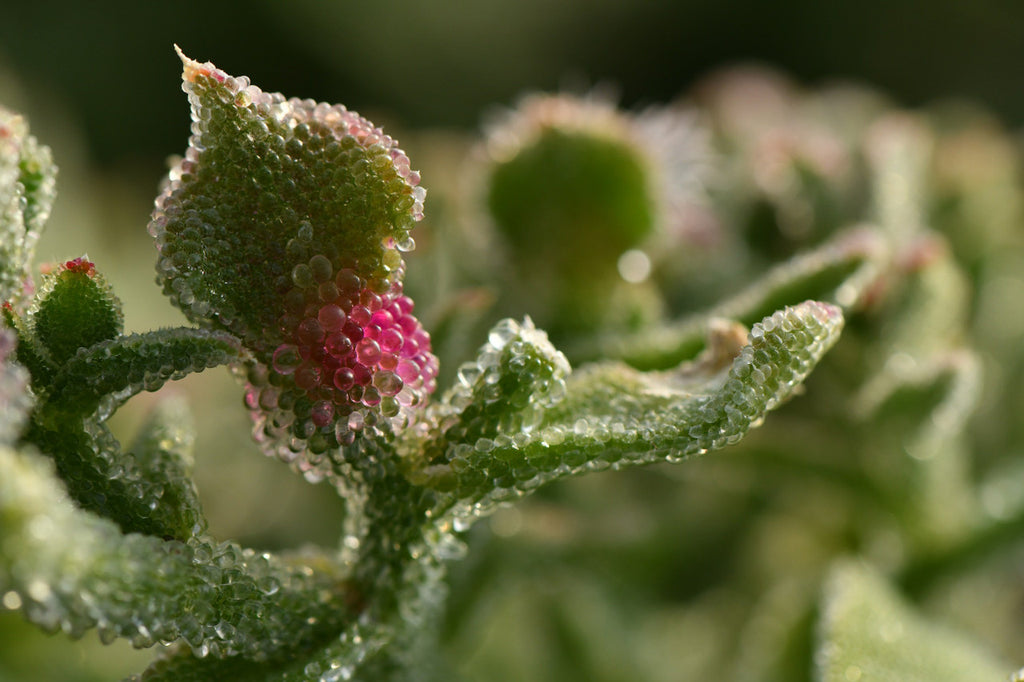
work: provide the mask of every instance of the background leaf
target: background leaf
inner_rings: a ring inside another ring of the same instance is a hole
[[[856,562],[841,562],[835,567],[826,587],[819,636],[817,663],[821,682],[847,682],[851,680],[876,680],[880,682],[1001,682],[1009,678],[1012,668],[966,636],[917,612],[894,592],[882,576],[865,564]]]

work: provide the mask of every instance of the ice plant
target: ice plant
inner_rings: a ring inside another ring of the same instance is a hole
[[[179,52],[184,65],[184,87],[193,109],[193,133],[186,156],[172,170],[149,227],[161,254],[157,269],[166,294],[192,319],[204,326],[235,333],[252,353],[247,397],[260,438],[288,459],[306,451],[319,455],[341,444],[351,444],[357,433],[405,428],[414,418],[413,411],[434,388],[437,366],[426,332],[412,314],[413,302],[402,293],[403,251],[413,247],[409,229],[421,218],[425,193],[406,155],[388,135],[361,116],[344,108],[266,94],[243,77],[233,78],[211,64],[192,61]]]
[[[704,525],[735,520],[744,533],[785,525],[756,516],[763,507],[827,498],[800,521],[840,526],[813,556],[876,555],[911,597],[997,546],[1007,527],[982,517],[965,466],[967,416],[979,393],[979,357],[949,332],[967,324],[966,282],[942,236],[928,229],[922,210],[929,145],[926,126],[906,115],[876,120],[865,146],[847,150],[872,197],[858,228],[837,224],[786,261],[721,287],[725,300],[670,322],[617,325],[590,314],[618,296],[605,280],[665,226],[665,199],[655,169],[690,172],[640,152],[637,122],[603,106],[590,109],[564,99],[536,99],[509,147],[491,148],[490,220],[503,230],[525,290],[552,305],[541,310],[571,344],[564,353],[530,317],[500,321],[442,391],[432,342],[403,287],[411,228],[422,216],[425,193],[406,155],[384,131],[346,108],[272,94],[179,52],[194,125],[187,150],[171,171],[151,216],[159,285],[196,326],[125,333],[120,302],[100,274],[103,264],[81,255],[49,269],[37,289],[30,280],[32,248],[53,197],[54,167],[21,118],[0,114],[0,295],[0,605],[43,629],[77,638],[94,628],[105,643],[121,637],[139,648],[161,645],[153,663],[134,680],[448,680],[454,676],[439,647],[456,610],[473,601],[475,577],[453,576],[456,606],[446,613],[448,566],[465,555],[469,528],[554,481],[603,470],[689,459],[735,444],[798,391],[819,362],[827,364],[810,400],[795,400],[779,429],[770,418],[752,452],[784,472],[809,470],[835,488],[815,499],[805,484],[770,486],[787,474],[760,469],[711,502],[713,515],[666,513],[672,536],[692,551],[671,566],[671,583],[692,564],[724,557]],[[788,552],[764,561],[756,545],[738,560],[785,598],[710,613],[701,637],[760,627],[740,656],[745,664],[759,645],[771,653],[741,672],[753,679],[793,679],[790,655],[811,652],[796,669],[831,682],[873,672],[954,680],[963,672],[1010,669],[957,634],[932,627],[872,569],[842,558],[812,574]],[[195,441],[180,403],[161,403],[129,447],[122,447],[107,420],[131,396],[214,366],[227,366],[240,378],[256,441],[312,481],[329,480],[346,504],[338,545],[267,552],[212,535],[193,476]],[[730,207],[755,205],[742,162],[731,185],[710,189],[700,210],[718,211],[725,231]],[[552,630],[570,656],[587,649],[575,628],[593,626],[588,596]],[[761,144],[716,121],[722,150]],[[871,514],[823,514],[853,497]],[[628,642],[637,614],[607,619]],[[739,261],[760,264],[759,241],[751,238]],[[969,178],[946,168],[949,185],[968,194]],[[895,638],[901,643],[875,660],[865,651]],[[837,354],[828,355],[850,315],[856,319]],[[1011,530],[1024,515],[1011,499],[1004,510]],[[606,489],[599,508],[612,510],[622,491]],[[724,679],[731,654],[707,679]],[[638,655],[636,679],[676,679],[647,675]],[[753,504],[733,503],[746,485]],[[554,665],[553,675],[589,668]],[[555,265],[531,281],[533,265]],[[730,600],[747,587],[718,589]],[[589,584],[580,572],[568,594]]]

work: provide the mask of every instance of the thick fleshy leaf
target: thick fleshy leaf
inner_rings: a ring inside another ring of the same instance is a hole
[[[617,258],[627,249],[635,247],[656,227],[654,167],[638,140],[630,119],[610,105],[593,100],[570,97],[536,95],[525,99],[507,121],[491,130],[488,148],[494,160],[488,177],[488,208],[497,227],[501,230],[521,267],[529,264],[552,275],[562,269],[567,284],[579,284],[578,280],[613,276]]]
[[[517,317],[529,313],[557,341],[585,336],[597,329],[637,327],[659,315],[662,300],[656,287],[638,284],[646,277],[627,265],[631,258],[641,261],[640,270],[650,270],[650,258],[638,249],[663,247],[679,238],[674,226],[682,206],[701,194],[710,154],[705,136],[688,112],[675,108],[651,109],[637,116],[616,108],[613,102],[596,94],[586,96],[533,94],[523,98],[514,109],[488,126],[485,146],[487,162],[477,170],[485,189],[480,203],[487,205],[489,222],[498,230],[510,270],[499,304],[506,313]]]
[[[159,487],[153,496],[163,524],[172,531],[166,534],[181,540],[206,531],[206,521],[202,514],[197,488],[192,476],[195,438],[191,416],[182,400],[163,400],[141,429],[130,451],[130,455],[145,482]]]
[[[207,657],[199,660],[188,648],[178,648],[154,663],[142,675],[129,678],[128,682],[218,682],[225,680],[273,682],[338,682],[355,679],[372,679],[384,682],[383,678],[354,677],[362,664],[390,642],[389,634],[385,631],[356,624],[348,628],[329,643],[300,659],[270,662],[257,662],[244,657],[223,658]]]
[[[244,655],[256,661],[290,657],[296,652],[312,649],[334,633],[341,632],[354,617],[353,604],[358,603],[332,562],[314,556],[286,559],[199,537],[185,544],[137,534],[123,535],[114,524],[75,508],[66,497],[45,458],[0,447],[0,532],[4,550],[0,555],[0,589],[5,607],[21,610],[27,619],[48,631],[61,631],[76,637],[95,627],[104,641],[123,636],[139,647],[183,639],[198,656]]]
[[[676,461],[736,442],[768,412],[793,393],[821,357],[837,339],[844,320],[838,308],[817,302],[807,302],[775,313],[753,327],[748,341],[725,371],[707,371],[699,364],[672,372],[642,373],[620,364],[597,364],[581,369],[564,379],[564,396],[535,416],[529,403],[518,409],[531,416],[520,431],[504,432],[492,424],[485,435],[476,436],[483,426],[465,429],[466,440],[441,440],[426,446],[443,450],[413,475],[416,481],[449,493],[457,515],[473,515],[490,509],[498,502],[518,497],[549,481],[582,472],[662,461]],[[522,383],[519,373],[531,376],[523,367],[540,366],[539,377],[556,377],[560,385],[558,356],[540,342],[529,343],[521,333],[505,340],[512,357],[503,358],[492,378],[485,369],[475,381],[480,381],[481,395],[486,395],[486,384]],[[484,359],[502,355],[493,341],[480,353]]]
[[[143,390],[156,390],[167,381],[217,365],[242,362],[245,358],[237,339],[226,333],[201,330],[179,329],[116,337],[80,350],[57,371],[42,373],[49,384],[39,386],[42,395],[23,439],[54,459],[60,475],[77,505],[116,522],[124,532],[137,532],[164,538],[187,539],[206,528],[195,491],[181,460],[182,449],[189,450],[192,441],[173,425],[155,424],[139,438],[137,453],[126,453],[103,423],[125,399]]]
[[[12,361],[16,342],[14,333],[6,329],[0,328],[0,445],[14,443],[19,436],[27,418],[32,403],[28,390],[28,373],[20,366]]]
[[[535,328],[531,320],[527,319],[521,324],[507,318],[494,327],[476,360],[460,367],[455,385],[431,415],[436,424],[437,434],[425,447],[425,460],[436,463],[446,461],[448,447],[454,443],[476,442],[480,439],[492,439],[499,435],[510,437],[531,432],[544,418],[544,410],[561,400],[565,394],[565,380],[571,370],[567,359],[552,346],[544,332]]]
[[[284,340],[279,322],[290,306],[288,292],[334,280],[333,274],[322,275],[322,258],[337,272],[351,266],[371,290],[384,294],[399,277],[402,261],[398,248],[411,248],[408,232],[422,213],[423,190],[417,188],[419,177],[393,139],[365,119],[345,108],[263,92],[244,77],[232,77],[209,63],[201,64],[182,55],[184,87],[192,107],[193,134],[185,157],[171,172],[165,192],[158,198],[150,227],[160,252],[157,269],[165,291],[191,319],[235,332],[252,348],[268,355]]]
[[[211,367],[242,362],[248,357],[241,348],[238,339],[226,333],[182,328],[162,330],[123,336],[96,344],[79,352],[69,360],[53,380],[48,397],[48,406],[63,416],[72,415],[84,416],[95,413],[101,421],[128,398],[144,390],[155,391],[165,383]]]
[[[14,336],[14,348],[13,359],[29,372],[31,387],[39,394],[44,393],[57,370],[45,349],[36,337],[28,320],[19,315],[12,305],[4,305],[0,311],[5,325]]]
[[[864,385],[852,404],[854,414],[860,418],[861,428],[871,428],[875,449],[900,454],[875,484],[884,489],[903,507],[902,526],[909,543],[925,554],[943,553],[946,548],[958,545],[992,520],[984,511],[974,478],[967,426],[982,396],[981,360],[970,351],[960,350],[918,358],[908,353],[897,353]]]
[[[173,491],[177,486],[176,482],[157,475],[170,472],[143,469],[131,454],[123,452],[118,442],[105,425],[89,421],[75,423],[73,419],[64,417],[60,428],[48,427],[34,419],[23,439],[52,458],[69,495],[78,506],[114,522],[126,533],[141,533],[167,539],[185,540],[206,527],[197,507],[185,511],[175,504],[165,505],[163,499],[169,488]]]
[[[49,216],[55,194],[56,167],[53,163],[49,148],[39,144],[29,133],[25,119],[0,106],[0,303],[23,300],[31,263],[42,228]]]
[[[149,227],[159,250],[157,270],[165,292],[192,320],[236,334],[261,366],[252,375],[249,399],[259,436],[269,450],[287,457],[310,442],[321,451],[350,443],[358,433],[389,433],[412,419],[409,409],[432,391],[437,368],[428,337],[412,314],[412,301],[402,295],[403,251],[414,247],[408,232],[422,214],[424,193],[407,157],[394,140],[361,116],[344,108],[265,93],[243,77],[233,78],[209,63],[201,64],[182,55],[184,86],[192,106],[193,132],[185,158],[172,170]]]
[[[585,359],[619,358],[640,369],[666,369],[693,357],[702,347],[708,331],[709,320],[717,318],[731,319],[750,325],[780,308],[810,299],[831,303],[847,310],[860,303],[870,284],[876,280],[887,252],[884,238],[874,230],[863,228],[841,234],[831,241],[775,267],[737,294],[708,311],[670,324],[655,326],[633,334],[601,337],[572,349],[571,356]]]
[[[864,564],[845,562],[835,567],[825,590],[816,661],[821,682],[848,682],[852,680],[876,680],[880,682],[975,682],[986,680],[997,682],[1008,679],[1012,671],[1011,665],[1000,660],[966,635],[935,622],[916,612],[873,570]]]

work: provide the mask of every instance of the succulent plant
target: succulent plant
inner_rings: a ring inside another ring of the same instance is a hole
[[[193,123],[187,151],[171,170],[149,221],[162,291],[195,326],[125,333],[120,301],[86,255],[51,269],[37,289],[31,281],[33,246],[53,200],[55,167],[19,117],[0,113],[0,291],[5,302],[0,340],[0,604],[46,631],[161,648],[139,680],[451,680],[453,664],[438,652],[465,574],[448,577],[477,535],[472,526],[557,481],[596,472],[688,460],[736,444],[797,393],[819,362],[824,374],[735,453],[796,471],[832,490],[837,519],[806,518],[786,529],[834,523],[804,581],[757,560],[751,566],[766,593],[743,609],[709,609],[710,638],[747,626],[755,632],[730,673],[731,655],[704,670],[768,680],[817,673],[819,679],[980,679],[1012,669],[962,634],[933,625],[908,602],[995,548],[1020,521],[1022,505],[1008,504],[1000,521],[987,518],[968,469],[968,414],[979,401],[981,354],[967,344],[969,278],[947,244],[965,238],[960,202],[944,218],[927,213],[931,149],[944,143],[920,117],[881,113],[870,98],[854,98],[854,134],[818,120],[814,139],[782,135],[815,108],[765,84],[786,115],[765,124],[753,109],[732,110],[729,79],[705,90],[708,133],[687,110],[667,109],[648,119],[560,96],[532,98],[493,135],[483,203],[527,295],[538,298],[538,312],[563,350],[529,316],[499,321],[441,391],[438,355],[404,285],[412,228],[423,215],[425,194],[405,152],[380,128],[346,108],[275,95],[179,52]],[[346,504],[338,545],[269,552],[212,536],[193,475],[195,441],[180,403],[159,406],[130,447],[122,447],[107,422],[125,400],[217,365],[237,375],[259,447],[314,482],[328,480]],[[654,244],[682,251],[689,273],[668,257],[647,260],[643,286],[620,298],[632,283],[622,259]],[[710,279],[720,249],[733,257],[712,289],[720,301],[682,314],[679,291]],[[666,174],[679,179],[699,164],[720,165],[687,200],[666,198]],[[775,473],[778,490],[746,482],[744,492],[769,511],[800,484]],[[683,128],[700,140],[685,159],[656,152]],[[970,177],[945,168],[941,187],[950,197],[974,196]],[[700,240],[671,222],[698,215],[714,219]],[[612,301],[647,306],[650,315],[605,316]],[[718,499],[710,509],[758,524],[763,519]],[[768,225],[791,243],[783,263],[764,229]],[[801,583],[794,599],[774,599],[788,580]],[[708,549],[694,524],[691,559]],[[656,675],[635,656],[632,680]],[[776,152],[767,168],[758,152],[774,140]],[[974,250],[972,264],[985,266],[984,250]],[[751,270],[736,287],[739,262]],[[560,627],[581,628],[574,613]]]

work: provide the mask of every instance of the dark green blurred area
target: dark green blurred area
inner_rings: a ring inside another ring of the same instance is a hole
[[[764,60],[807,82],[836,77],[866,81],[909,105],[951,95],[980,99],[1012,123],[1024,119],[1024,93],[1019,76],[1024,54],[1018,31],[1024,23],[1024,4],[996,0],[937,2],[919,0],[846,2],[733,0],[622,0],[435,3],[388,0],[377,2],[274,1],[154,3],[114,0],[96,5],[73,2],[5,3],[0,24],[0,58],[29,87],[56,95],[69,118],[83,126],[91,159],[108,166],[129,159],[159,159],[180,147],[187,128],[179,92],[166,86],[177,78],[179,68],[170,46],[177,42],[190,57],[214,61],[228,72],[254,75],[263,88],[326,101],[341,101],[362,112],[385,111],[389,121],[412,127],[476,125],[482,111],[496,103],[507,103],[524,90],[556,88],[567,83],[607,82],[619,88],[625,105],[669,100],[710,69],[735,60]]]

